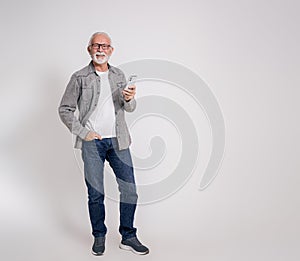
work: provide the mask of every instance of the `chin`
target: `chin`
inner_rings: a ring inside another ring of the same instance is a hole
[[[100,65],[103,64],[107,63],[108,61],[108,59],[104,59],[100,60],[98,59],[94,59],[94,62]]]

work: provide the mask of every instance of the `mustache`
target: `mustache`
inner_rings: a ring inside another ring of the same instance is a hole
[[[95,55],[105,55],[103,56],[107,57],[107,54],[103,52],[97,52],[93,55],[97,56]]]
[[[91,54],[91,56],[92,60],[98,64],[102,64],[108,61],[110,57],[110,56],[108,55],[104,52],[95,52],[97,53]]]

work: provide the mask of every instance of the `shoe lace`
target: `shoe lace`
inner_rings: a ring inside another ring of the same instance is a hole
[[[105,238],[104,237],[100,237],[95,239],[95,244],[98,245],[103,245],[105,241]]]
[[[129,239],[129,240],[136,245],[142,245],[141,242],[136,238],[138,237],[136,237]]]

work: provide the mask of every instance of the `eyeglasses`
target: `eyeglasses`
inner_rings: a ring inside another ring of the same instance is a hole
[[[94,49],[100,49],[101,46],[103,50],[106,50],[111,47],[111,45],[105,44],[104,44],[95,43],[91,44],[91,47]]]

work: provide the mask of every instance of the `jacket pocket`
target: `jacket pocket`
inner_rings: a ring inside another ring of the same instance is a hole
[[[85,101],[90,101],[92,99],[93,95],[93,90],[92,86],[83,86],[82,88],[81,99]]]

